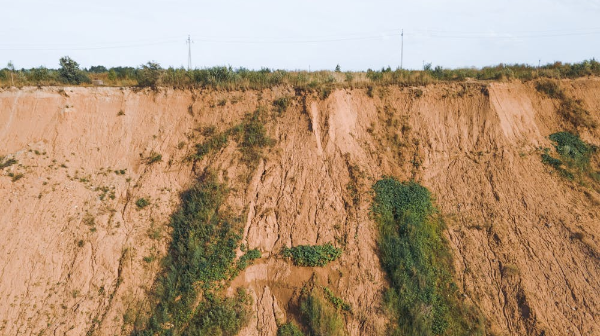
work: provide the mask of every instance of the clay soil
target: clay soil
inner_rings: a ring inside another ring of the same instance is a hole
[[[253,298],[252,316],[241,335],[276,335],[277,324],[293,319],[293,298],[310,278],[330,288],[354,308],[344,319],[350,335],[385,335],[387,321],[382,296],[387,283],[377,255],[377,229],[369,214],[372,200],[371,185],[383,176],[415,180],[430,189],[445,220],[455,269],[455,279],[464,300],[480,310],[490,335],[600,335],[600,196],[593,186],[568,181],[540,161],[541,147],[553,148],[547,135],[572,128],[557,112],[558,102],[536,91],[534,83],[509,82],[439,84],[413,88],[375,87],[371,95],[366,89],[337,89],[324,99],[318,94],[281,87],[260,91],[236,91],[109,88],[17,88],[0,90],[0,155],[19,161],[0,172],[0,335],[127,335],[150,293],[170,241],[169,217],[178,206],[179,193],[191,185],[197,173],[210,169],[231,188],[227,206],[244,218],[243,240],[249,249],[258,248],[263,256],[234,279],[227,290],[246,287]],[[219,132],[239,123],[245,114],[262,106],[268,114],[267,133],[276,142],[250,170],[233,143],[193,164],[185,159],[204,138],[201,130],[212,125]],[[281,257],[283,247],[331,243],[345,250],[340,259],[322,268],[297,267]],[[600,79],[590,78],[560,82],[566,93],[581,101],[596,121],[600,121]],[[581,139],[600,146],[599,130],[580,129]],[[289,96],[291,104],[279,114],[271,102]],[[151,204],[142,208],[135,204],[142,197]]]

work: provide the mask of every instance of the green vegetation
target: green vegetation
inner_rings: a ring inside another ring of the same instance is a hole
[[[320,267],[324,266],[328,263],[334,261],[341,256],[342,250],[334,247],[332,244],[328,243],[324,245],[317,245],[313,246],[307,245],[301,245],[290,248],[284,248],[283,252],[283,256],[287,258],[291,258],[295,265],[299,266],[316,267]]]
[[[568,132],[559,132],[550,135],[549,139],[556,143],[555,149],[560,159],[551,156],[548,149],[541,155],[543,163],[551,166],[564,177],[570,180],[575,180],[576,176],[579,182],[583,183],[586,177],[594,181],[600,181],[600,176],[599,172],[593,170],[591,164],[591,160],[594,154],[598,151],[597,147],[583,142],[578,136]]]
[[[319,291],[316,286],[309,290],[305,286],[300,301],[300,311],[303,323],[304,323],[310,336],[342,336],[347,335],[343,316],[338,309],[329,302],[323,295],[322,291]]]
[[[243,161],[251,165],[256,164],[261,156],[261,149],[265,147],[273,145],[274,141],[267,136],[264,124],[264,112],[259,108],[254,113],[248,114],[241,123],[223,132],[215,134],[213,129],[205,129],[204,134],[209,137],[203,142],[196,145],[196,153],[189,158],[195,160],[200,160],[206,155],[214,151],[224,148],[228,143],[230,137],[236,141],[241,152]]]
[[[162,161],[162,154],[156,153],[157,152],[152,151],[148,157],[145,160],[147,164],[151,164]]]
[[[88,77],[84,72],[79,69],[79,64],[66,55],[59,60],[60,65],[60,69],[58,71],[58,79],[63,83],[67,84],[78,85],[84,83],[88,83],[91,81]],[[40,68],[34,73],[34,77],[39,77],[39,79],[44,79],[49,74],[45,73],[42,73],[42,71],[46,72],[47,70],[44,68]]]
[[[23,175],[25,174],[21,173],[14,174],[12,173],[7,174],[11,177],[11,181],[14,182],[15,182],[19,180],[25,176]]]
[[[304,334],[297,325],[292,322],[288,322],[278,327],[277,336],[304,336]]]
[[[402,183],[392,178],[384,178],[374,185],[375,196],[372,210],[379,228],[380,236],[378,243],[381,263],[390,283],[390,287],[385,294],[385,303],[393,321],[390,326],[389,335],[461,335],[484,334],[483,327],[479,317],[471,308],[467,307],[460,301],[458,289],[452,279],[452,263],[448,245],[443,235],[444,225],[432,203],[429,190],[414,182]]]
[[[560,104],[557,111],[564,119],[572,124],[575,128],[579,127],[596,128],[597,124],[591,116],[590,112],[585,109],[581,100],[578,100],[567,96],[558,83],[554,81],[547,80],[538,82],[535,88],[540,92],[546,94],[548,97],[559,100]]]
[[[16,159],[12,158],[6,160],[5,161],[3,157],[0,157],[0,169],[3,169],[11,166],[18,163],[18,162]]]
[[[258,89],[270,88],[280,85],[285,85],[314,90],[326,96],[327,91],[334,87],[365,87],[375,85],[399,85],[403,86],[424,85],[441,81],[463,81],[468,78],[483,80],[519,79],[523,80],[573,78],[595,75],[600,75],[600,63],[593,59],[571,64],[558,62],[538,67],[524,64],[500,65],[481,68],[446,69],[429,65],[422,70],[408,70],[385,68],[378,70],[369,69],[365,72],[317,71],[316,72],[276,70],[265,68],[258,70],[250,70],[245,68],[217,67],[189,70],[182,68],[162,68],[157,62],[149,62],[136,68],[130,67],[114,67],[109,69],[100,65],[91,67],[87,70],[79,70],[78,64],[68,57],[64,57],[60,67],[66,71],[41,67],[17,70],[12,65],[0,70],[0,86],[17,85],[62,85],[66,83],[73,85],[88,85],[90,78],[102,80],[106,85],[117,86],[136,86],[156,88],[158,86],[181,88],[211,88],[231,90]],[[323,86],[325,91],[316,90]]]
[[[273,105],[278,113],[280,114],[286,111],[289,106],[291,102],[292,98],[288,97],[282,97],[273,101]]]
[[[144,208],[150,204],[149,200],[148,200],[144,198],[139,198],[135,203],[138,208],[140,209]]]
[[[336,296],[335,295],[329,288],[325,287],[323,287],[323,292],[324,290],[325,297],[337,310],[341,310],[349,312],[351,312],[351,306],[342,299]]]
[[[247,267],[249,262],[257,259],[261,258],[261,253],[258,249],[254,249],[245,253],[238,261],[237,266],[239,270],[243,270]]]
[[[181,195],[181,207],[171,218],[172,234],[172,243],[168,254],[163,262],[164,268],[155,283],[154,307],[148,320],[140,324],[144,326],[134,330],[133,335],[236,335],[249,317],[248,308],[252,300],[241,288],[234,298],[225,298],[222,291],[239,270],[240,263],[236,264],[236,250],[239,246],[243,227],[240,218],[233,217],[222,205],[228,192],[224,185],[218,183],[214,175],[207,174],[198,179],[194,186]],[[259,252],[254,250],[247,253],[245,263],[259,256]]]
[[[139,71],[138,69],[137,76],[138,86],[145,87],[149,87],[156,88],[160,83],[162,69],[158,63],[154,62],[148,62],[147,64],[141,65]]]

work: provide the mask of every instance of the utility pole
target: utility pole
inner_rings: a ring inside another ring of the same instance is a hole
[[[401,65],[400,67],[403,71],[403,39],[404,37],[403,30],[402,28],[401,37]]]
[[[188,71],[190,71],[192,66],[191,55],[191,43],[192,43],[190,35],[188,35],[188,38],[186,42],[188,45]]]

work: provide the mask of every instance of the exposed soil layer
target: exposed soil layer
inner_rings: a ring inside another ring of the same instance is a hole
[[[246,217],[243,240],[248,249],[259,249],[263,256],[235,278],[226,291],[232,295],[237,287],[245,287],[253,298],[253,315],[241,335],[276,335],[277,325],[298,318],[294,298],[310,279],[328,287],[353,308],[345,317],[347,331],[353,335],[385,335],[387,321],[382,296],[387,283],[377,255],[377,229],[370,215],[372,184],[384,176],[415,180],[430,189],[448,227],[446,233],[453,252],[456,282],[466,302],[479,308],[484,317],[490,335],[600,335],[600,189],[593,184],[583,185],[565,179],[540,160],[541,148],[553,147],[548,135],[565,130],[578,131],[582,139],[599,147],[600,131],[593,129],[576,129],[557,112],[560,102],[537,91],[533,82],[439,84],[414,88],[378,87],[372,89],[336,90],[327,96],[284,87],[260,91],[227,91],[137,90],[126,88],[27,88],[0,90],[0,155],[18,162],[0,171],[0,334],[13,335],[128,335],[147,299],[170,242],[169,217],[178,206],[180,192],[192,184],[196,174],[210,169],[231,188],[227,204],[232,212]],[[266,130],[275,143],[255,165],[247,165],[233,142],[193,163],[186,159],[205,138],[203,130],[213,125],[216,132],[228,129],[260,107],[269,115]],[[343,249],[342,257],[322,268],[298,267],[280,255],[284,247],[329,243]],[[588,78],[560,82],[566,95],[577,99],[596,122],[600,122],[600,79]],[[289,96],[290,105],[279,113],[272,101]],[[142,197],[150,203],[144,208],[136,204]]]

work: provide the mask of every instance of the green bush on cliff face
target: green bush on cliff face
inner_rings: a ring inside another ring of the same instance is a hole
[[[587,177],[593,180],[598,180],[598,174],[593,169],[591,165],[592,156],[597,152],[597,147],[586,143],[580,139],[577,135],[567,132],[559,132],[550,135],[549,137],[555,144],[555,149],[561,159],[554,158],[549,153],[549,148],[541,155],[543,163],[551,166],[563,176],[570,180],[577,180],[581,182]]]
[[[292,322],[289,322],[279,326],[277,333],[277,336],[304,336],[304,334],[297,325]]]
[[[221,291],[223,284],[231,280],[241,269],[240,264],[236,263],[236,250],[240,245],[242,227],[240,219],[232,217],[221,206],[228,192],[227,188],[218,182],[214,176],[209,174],[200,178],[195,185],[181,195],[180,209],[173,214],[171,219],[172,233],[172,242],[167,256],[163,262],[164,268],[155,283],[154,304],[148,320],[141,328],[134,330],[133,335],[236,335],[249,316],[247,309],[251,302],[250,297],[242,291],[232,298],[226,298]],[[244,268],[251,260],[259,257],[259,251],[248,251],[243,261]]]
[[[343,336],[347,335],[344,319],[339,309],[325,299],[321,291],[315,287],[310,290],[304,287],[303,293],[300,299],[300,311],[303,323],[307,330],[309,335],[314,336]]]
[[[460,303],[458,288],[452,279],[452,264],[448,245],[443,235],[444,225],[432,204],[429,191],[417,183],[411,182],[402,183],[392,178],[385,178],[374,185],[375,195],[373,207],[373,213],[379,228],[380,237],[378,243],[381,264],[390,282],[390,287],[385,294],[385,302],[393,321],[390,326],[390,335],[467,335],[484,333],[477,315]]]
[[[291,258],[295,265],[300,266],[317,267],[321,267],[332,261],[335,261],[340,255],[341,257],[342,250],[334,247],[332,244],[328,243],[324,245],[317,245],[313,246],[307,245],[301,245],[290,248],[285,248],[283,251],[283,256],[287,258]]]
[[[189,158],[195,160],[201,160],[205,155],[223,148],[227,145],[230,139],[236,140],[238,148],[242,154],[242,160],[250,166],[255,165],[261,157],[261,149],[273,145],[274,140],[268,137],[264,124],[264,119],[263,110],[260,108],[253,113],[248,113],[241,123],[223,132],[215,134],[209,132],[205,141],[196,145],[196,153]]]

